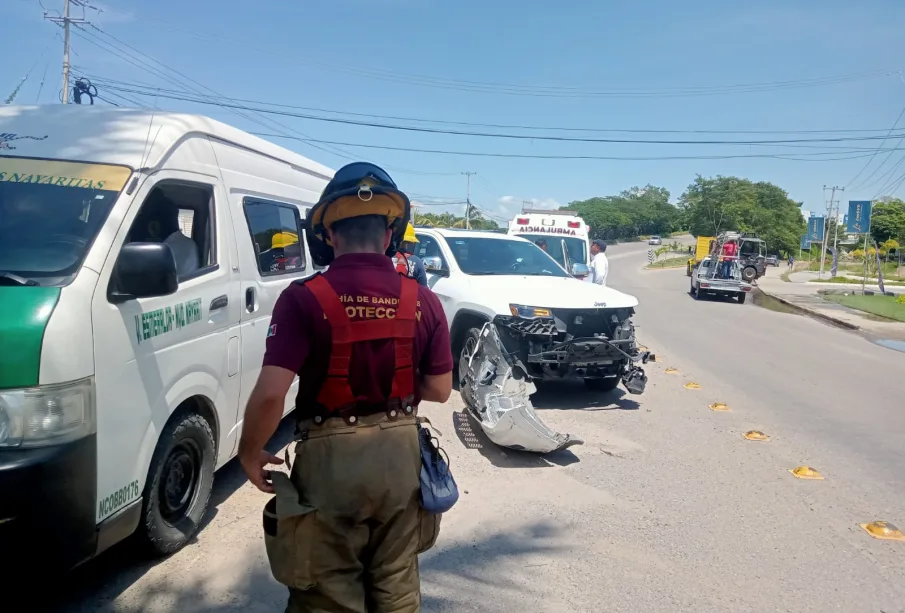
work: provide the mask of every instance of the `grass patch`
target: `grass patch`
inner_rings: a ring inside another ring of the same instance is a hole
[[[881,295],[850,295],[830,293],[824,295],[824,299],[854,309],[896,321],[905,322],[905,304],[897,303],[897,297]]]
[[[657,261],[647,266],[647,268],[654,269],[660,268],[683,267],[687,266],[688,256],[680,256],[678,257],[671,257]]]
[[[844,260],[839,262],[838,271],[841,274],[848,273],[854,276],[859,277],[863,275],[864,269],[863,261],[858,261]],[[882,270],[885,278],[892,280],[905,280],[900,278],[896,274],[899,268],[897,262],[882,262]],[[808,265],[807,270],[814,271],[819,271],[820,267],[819,257],[815,260],[811,260]],[[868,268],[868,275],[875,278],[877,274],[876,266],[873,260],[870,260]],[[832,263],[832,259],[828,257],[825,264],[825,271],[829,271]]]
[[[809,282],[818,283],[856,284],[860,285],[862,282],[862,278],[842,277],[838,276],[830,279],[815,279],[809,280]],[[905,286],[905,282],[884,280],[884,285],[891,286]],[[877,284],[869,281],[867,285],[877,286]]]

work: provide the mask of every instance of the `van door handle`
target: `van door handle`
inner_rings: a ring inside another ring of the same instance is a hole
[[[228,306],[228,295],[221,295],[216,298],[211,302],[210,307],[210,311],[212,311],[224,308]]]
[[[246,310],[249,312],[254,312],[256,305],[256,297],[255,290],[252,286],[246,289],[245,301],[246,303]]]

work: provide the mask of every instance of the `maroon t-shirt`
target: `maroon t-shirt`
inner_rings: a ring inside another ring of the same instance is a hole
[[[316,299],[310,290],[301,283],[292,283],[281,295],[275,305],[267,341],[263,365],[280,367],[298,373],[300,380],[296,404],[303,416],[314,405],[319,391],[326,377],[331,346],[331,329]],[[337,258],[323,274],[345,306],[352,321],[393,317],[401,286],[400,278],[389,257],[379,254],[349,254]],[[419,286],[416,310],[416,335],[413,348],[415,368],[423,375],[440,375],[452,371],[453,364],[448,326],[441,304],[435,294],[425,287]],[[350,387],[361,404],[383,404],[390,394],[394,372],[394,344],[392,340],[376,340],[354,344],[350,366]]]

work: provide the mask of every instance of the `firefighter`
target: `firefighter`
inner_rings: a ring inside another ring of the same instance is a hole
[[[413,225],[409,222],[407,224],[401,248],[392,255],[392,260],[396,270],[399,274],[403,274],[414,279],[421,285],[427,287],[427,279],[426,270],[421,259],[414,254],[414,246],[419,242],[415,234]]]
[[[411,203],[383,170],[369,163],[353,163],[338,170],[306,218],[306,235],[315,265],[330,267],[326,272],[290,285],[277,300],[267,338],[263,367],[246,409],[238,457],[250,481],[261,491],[273,494],[264,511],[265,542],[273,576],[289,588],[288,612],[410,613],[420,611],[420,584],[417,555],[431,548],[439,532],[440,516],[426,513],[419,504],[421,459],[416,418],[419,401],[445,402],[451,393],[453,364],[447,324],[441,304],[432,291],[397,273],[386,253],[402,239]],[[300,378],[295,404],[298,421],[293,462],[285,455],[290,472],[268,471],[267,466],[284,462],[264,449],[284,414],[285,398],[296,375]]]

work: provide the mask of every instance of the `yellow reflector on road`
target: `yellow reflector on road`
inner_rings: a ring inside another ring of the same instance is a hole
[[[885,521],[876,521],[868,524],[859,524],[861,528],[865,530],[868,534],[874,538],[884,540],[905,541],[905,534],[894,525]]]
[[[700,385],[694,382],[689,382],[684,385],[685,389],[694,390],[701,389]]]
[[[665,373],[668,374],[676,374],[680,371],[679,370],[675,368],[669,367],[670,368],[666,368]]]
[[[709,404],[709,408],[714,411],[731,411],[730,407],[724,403],[719,402],[715,403]]]
[[[745,439],[755,441],[768,441],[770,437],[760,431],[753,430],[747,432],[743,435]]]
[[[801,466],[788,470],[796,477],[802,479],[819,480],[823,480],[824,478],[818,471],[808,466]]]

